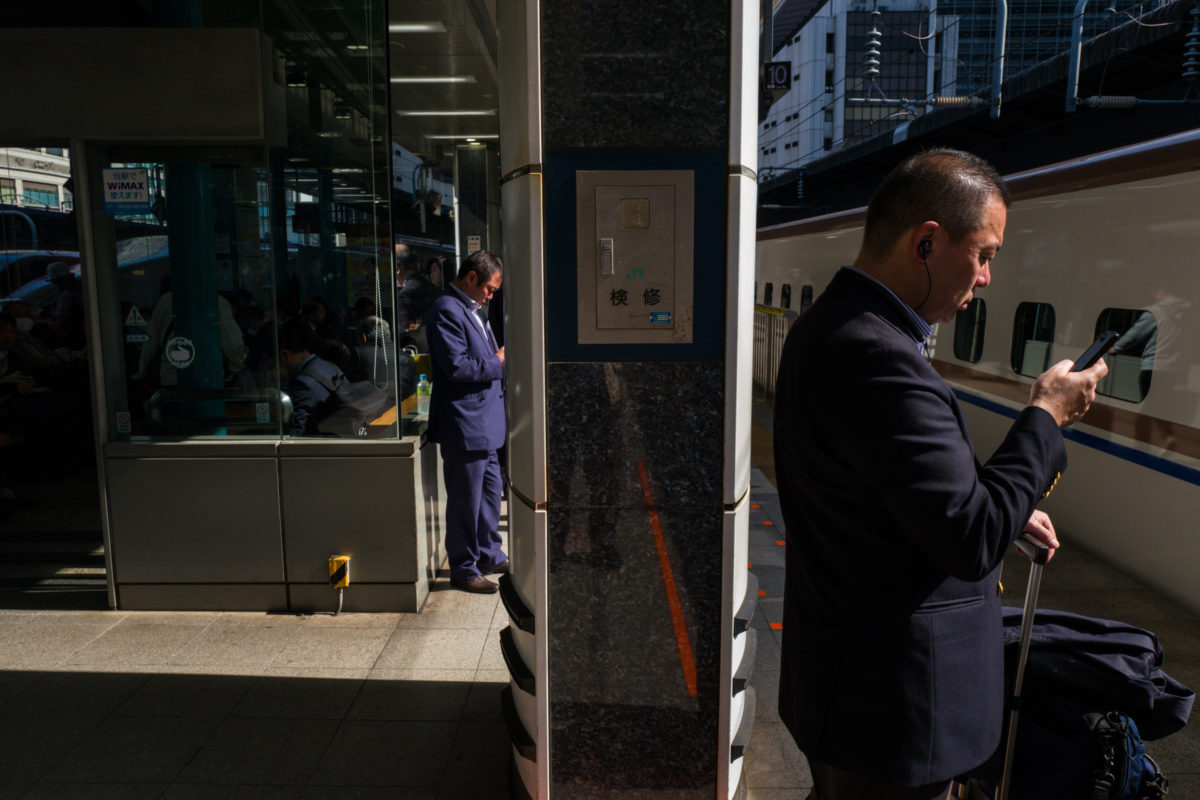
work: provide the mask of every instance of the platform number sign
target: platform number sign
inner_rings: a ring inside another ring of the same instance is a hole
[[[764,79],[765,87],[768,91],[781,93],[786,92],[790,89],[791,75],[791,62],[768,62],[763,65],[764,69]]]

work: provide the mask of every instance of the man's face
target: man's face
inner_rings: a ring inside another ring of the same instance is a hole
[[[973,297],[974,290],[990,283],[990,262],[1002,245],[1007,213],[1003,200],[992,196],[985,206],[981,227],[969,233],[957,242],[951,241],[943,228],[936,231],[927,261],[931,278],[931,293],[929,299],[920,309],[921,316],[930,323],[953,321],[957,311],[965,309]]]
[[[497,270],[487,282],[480,282],[478,274],[472,271],[465,274],[462,289],[464,293],[478,304],[482,305],[489,301],[496,290],[500,288],[502,281],[502,272]]]

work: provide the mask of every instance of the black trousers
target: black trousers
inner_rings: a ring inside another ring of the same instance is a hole
[[[948,797],[951,781],[917,787],[906,787],[887,784],[867,777],[810,759],[808,761],[815,785],[807,800],[944,800]]]

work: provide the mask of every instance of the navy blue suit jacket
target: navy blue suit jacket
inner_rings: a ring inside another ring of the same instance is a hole
[[[1025,408],[992,458],[979,465],[954,393],[916,348],[916,328],[896,299],[863,274],[843,268],[820,298],[796,320],[784,345],[777,386],[774,435],[777,475],[788,544],[779,711],[800,747],[811,758],[895,784],[915,786],[946,780],[983,763],[998,745],[1004,703],[1001,622],[997,575],[1003,556],[1067,461],[1058,425],[1043,409]]]
[[[451,289],[433,301],[427,316],[427,332],[432,368],[432,392],[428,424],[428,438],[446,448],[460,451],[495,450],[504,444],[506,431],[503,383],[503,366],[475,314],[459,294]]]

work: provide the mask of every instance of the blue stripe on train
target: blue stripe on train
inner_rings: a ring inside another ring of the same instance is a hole
[[[1179,464],[1163,458],[1078,430],[1069,428],[1063,431],[1065,437],[1080,444],[1195,485],[1200,485],[1200,470]],[[959,389],[953,390],[960,401],[976,406],[1011,419],[1016,419],[1018,410]]]

